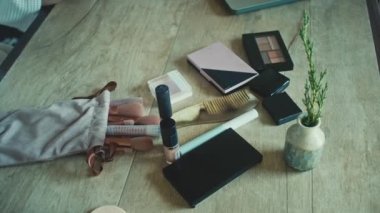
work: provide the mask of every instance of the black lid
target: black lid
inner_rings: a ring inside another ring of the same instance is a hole
[[[277,125],[280,125],[295,119],[302,113],[301,109],[298,106],[285,91],[282,93],[278,94],[268,97],[264,98],[262,102],[263,107],[267,110],[269,114]]]
[[[250,89],[254,92],[263,97],[266,97],[281,93],[282,92],[288,87],[290,81],[287,77],[276,71],[271,70],[268,70],[261,72],[259,76],[255,78],[248,83]]]
[[[170,94],[168,86],[161,84],[155,88],[156,95],[158,106],[160,117],[163,119],[170,118],[172,115],[172,111],[170,99]]]
[[[176,128],[176,124],[174,120],[170,118],[169,119],[165,119],[161,120],[160,125],[161,134],[163,143],[166,147],[173,147],[177,145],[178,143],[178,138]]]

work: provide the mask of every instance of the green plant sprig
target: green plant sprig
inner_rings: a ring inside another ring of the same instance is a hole
[[[317,74],[316,67],[314,62],[313,51],[313,43],[310,38],[309,34],[310,34],[309,28],[310,24],[310,19],[309,15],[305,10],[303,17],[303,22],[299,34],[303,42],[304,47],[308,62],[309,69],[308,72],[308,77],[305,84],[304,89],[304,97],[302,100],[306,108],[307,114],[302,120],[302,123],[306,126],[311,127],[316,125],[321,115],[325,100],[328,86],[326,81],[324,84],[324,79],[328,70],[325,70],[319,73],[319,77]]]

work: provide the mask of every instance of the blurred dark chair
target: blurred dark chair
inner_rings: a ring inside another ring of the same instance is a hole
[[[0,25],[0,41],[7,37],[10,37],[17,38],[17,42],[9,53],[0,65],[0,81],[1,81],[15,61],[21,53],[24,48],[29,41],[50,12],[54,5],[50,5],[52,6],[46,6],[41,9],[38,15],[31,25],[30,26],[25,33],[23,33],[16,29],[9,27]]]

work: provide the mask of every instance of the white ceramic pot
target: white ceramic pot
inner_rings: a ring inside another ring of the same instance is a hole
[[[285,146],[284,153],[285,160],[288,165],[293,168],[300,171],[306,171],[315,168],[320,160],[325,142],[325,136],[323,132],[320,128],[321,121],[319,120],[317,125],[313,127],[307,127],[302,124],[301,120],[306,115],[301,115],[298,119],[298,123],[294,124],[287,130]]]

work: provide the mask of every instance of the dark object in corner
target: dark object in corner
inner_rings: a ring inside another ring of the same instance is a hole
[[[373,38],[374,43],[377,57],[378,67],[380,73],[380,5],[379,0],[367,0],[367,4],[370,21],[372,30]]]
[[[10,53],[8,55],[6,59],[0,65],[0,81],[1,81],[20,54],[39,27],[43,22],[50,12],[54,6],[55,5],[50,5],[52,6],[46,6],[41,9],[38,15],[31,25],[23,35],[21,35],[17,43]]]

